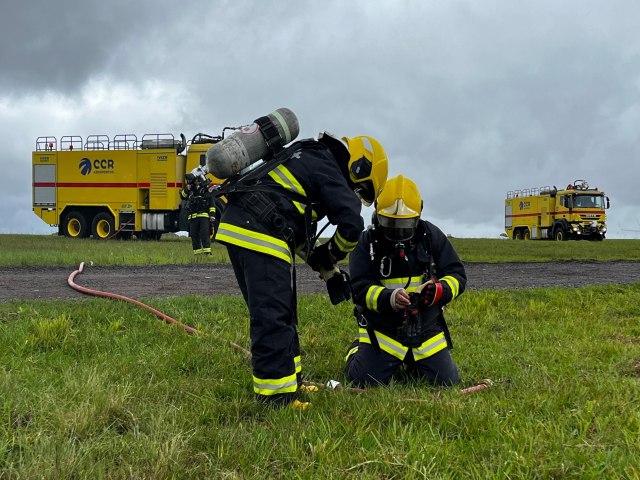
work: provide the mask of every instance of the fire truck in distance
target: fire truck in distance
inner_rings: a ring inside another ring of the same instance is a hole
[[[590,188],[585,180],[577,180],[565,188],[558,190],[555,186],[509,191],[505,203],[505,231],[508,237],[514,239],[554,239],[559,241],[573,239],[603,240],[607,231],[605,209],[609,209],[609,198],[597,188]]]
[[[179,140],[171,134],[146,134],[140,140],[134,135],[117,135],[111,138],[105,135],[91,135],[84,140],[78,136],[62,136],[59,141],[54,137],[39,137],[36,141],[36,149],[32,154],[32,200],[34,213],[50,226],[57,226],[59,234],[67,237],[105,239],[115,237],[127,239],[135,235],[140,239],[157,240],[166,232],[188,231],[188,223],[179,193],[183,186],[185,174],[195,168],[206,164],[206,152],[211,145],[223,139],[226,127],[221,137],[197,133],[189,143],[181,133]],[[209,175],[211,182],[222,183],[219,179]]]

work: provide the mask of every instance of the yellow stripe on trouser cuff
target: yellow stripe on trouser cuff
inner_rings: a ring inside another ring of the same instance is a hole
[[[381,282],[385,287],[392,289],[401,288],[406,288],[407,292],[412,292],[416,291],[417,287],[424,283],[421,275],[419,276],[408,277],[400,278],[392,278],[382,279]]]
[[[409,349],[397,341],[379,332],[375,331],[374,330],[380,349],[393,356],[403,361]],[[366,329],[360,327],[359,332],[359,342],[366,343],[372,344],[368,333]]]
[[[450,289],[452,294],[452,299],[454,299],[458,296],[459,292],[459,284],[458,280],[454,277],[450,276],[445,276],[440,279],[440,282],[446,282]]]
[[[261,379],[253,376],[254,386],[254,393],[267,396],[286,393],[295,393],[297,390],[297,378],[296,374],[294,374],[278,379]]]
[[[447,343],[443,333],[442,332],[427,340],[418,347],[412,349],[413,355],[415,360],[418,361],[431,356],[443,349],[447,347]]]
[[[226,223],[221,223],[216,238],[217,241],[234,245],[276,257],[285,261],[291,264],[292,262],[290,250],[284,241],[268,235],[256,232]]]
[[[381,293],[385,287],[377,286],[375,285],[368,288],[365,301],[367,309],[378,312],[378,299]]]
[[[352,242],[345,239],[340,235],[338,231],[336,231],[333,238],[333,241],[340,251],[347,253],[351,252],[355,248],[357,241]]]
[[[301,358],[300,356],[296,356],[295,358],[294,356],[295,370],[296,374],[300,373],[302,369]]]

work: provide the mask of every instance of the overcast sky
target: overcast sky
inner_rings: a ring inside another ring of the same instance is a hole
[[[425,207],[423,215],[447,233],[459,237],[496,237],[503,231],[504,200],[507,190],[550,185],[564,186],[580,178],[605,191],[612,201],[608,214],[609,238],[640,238],[640,4],[637,0],[527,1],[500,0],[228,1],[23,0],[0,5],[0,233],[53,233],[31,210],[31,154],[38,136],[142,134],[148,133],[221,134],[223,127],[243,125],[282,106],[294,110],[301,124],[300,138],[315,137],[323,129],[341,136],[372,135],[384,145],[390,160],[390,175],[403,174],[414,179],[422,191]]]

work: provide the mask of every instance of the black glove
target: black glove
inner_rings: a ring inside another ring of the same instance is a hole
[[[348,274],[342,270],[340,270],[327,280],[326,284],[327,286],[327,290],[330,300],[333,305],[337,305],[343,301],[347,301],[351,299],[351,289]]]
[[[307,262],[314,271],[327,270],[332,270],[336,263],[336,258],[330,253],[330,246],[331,240],[314,248],[311,252],[307,259]]]

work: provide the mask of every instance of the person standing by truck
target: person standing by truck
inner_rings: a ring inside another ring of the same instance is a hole
[[[212,192],[213,188],[207,178],[202,175],[191,173],[185,174],[185,186],[180,193],[181,199],[186,200],[186,204],[189,226],[189,232],[192,242],[192,247],[194,255],[211,255],[211,244],[212,240],[215,236],[215,229],[219,220],[215,198]]]

